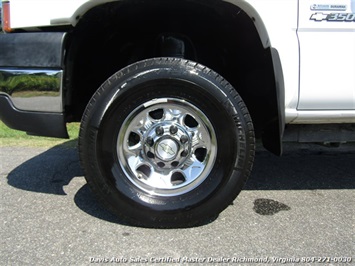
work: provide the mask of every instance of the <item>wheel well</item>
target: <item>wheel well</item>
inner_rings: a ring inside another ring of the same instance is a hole
[[[237,6],[221,1],[208,0],[204,1],[185,0],[167,1],[133,1],[135,0],[109,3],[95,7],[85,14],[71,33],[66,60],[66,110],[69,120],[79,121],[86,105],[97,88],[109,77],[123,67],[140,60],[164,55],[160,47],[161,39],[165,36],[174,36],[185,43],[184,57],[203,64],[219,73],[234,86],[245,102],[252,116],[257,136],[261,136],[270,121],[274,120],[277,113],[277,103],[275,91],[275,81],[270,48],[264,48],[252,18]]]

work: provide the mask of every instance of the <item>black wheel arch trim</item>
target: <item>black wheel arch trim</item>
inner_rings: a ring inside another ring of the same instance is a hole
[[[254,23],[254,25],[258,33],[263,46],[265,49],[271,47],[269,36],[267,30],[263,21],[261,17],[258,13],[257,11],[251,4],[244,0],[240,1],[235,2],[237,3],[231,2],[229,2],[230,4],[238,7],[246,13]]]
[[[271,152],[277,155],[282,155],[282,141],[284,132],[285,124],[285,93],[284,80],[282,66],[279,54],[275,48],[271,48],[271,53],[273,66],[273,70],[275,83],[275,95],[272,97],[274,109],[269,110],[270,114],[270,118],[264,129],[262,137],[262,141],[265,148]]]
[[[248,15],[253,22],[257,30],[264,48],[270,48],[270,42],[267,30],[262,19],[255,8],[247,1],[243,0],[237,1],[226,1],[225,3],[239,8]],[[76,19],[74,26],[79,22],[82,17],[91,10],[105,4],[113,2],[108,0],[107,1],[94,3],[86,3],[76,10],[73,17],[80,19]],[[214,2],[213,1],[204,0],[206,1],[202,1],[207,5]],[[124,2],[120,0],[116,2]],[[199,2],[197,1],[195,0],[195,2]]]

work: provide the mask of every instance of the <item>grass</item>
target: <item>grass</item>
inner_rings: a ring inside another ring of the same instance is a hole
[[[77,146],[77,142],[79,131],[80,123],[71,123],[67,124],[68,133],[71,139],[60,139],[56,138],[42,137],[27,135],[26,132],[19,131],[8,128],[4,123],[0,121],[0,148],[5,146],[10,147],[14,146],[29,147],[45,147],[47,148],[59,145],[66,148],[71,148]]]
[[[21,92],[16,92],[12,93],[11,97],[19,97],[24,98],[37,97],[44,96],[57,97],[59,96],[59,92],[49,91],[19,91]]]

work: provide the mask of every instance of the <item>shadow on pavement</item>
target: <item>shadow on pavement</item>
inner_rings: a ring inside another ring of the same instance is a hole
[[[82,176],[82,172],[80,166],[77,151],[75,148],[68,148],[68,143],[76,141],[77,140],[73,140],[54,147],[38,155],[23,163],[10,172],[8,176],[8,184],[14,187],[25,190],[42,193],[46,193],[60,195],[66,195],[63,189],[64,186],[68,185],[75,176]]]
[[[70,142],[74,142],[78,140],[73,140],[60,145],[56,146],[38,155],[23,163],[10,172],[7,178],[8,180],[8,184],[19,189],[28,191],[58,195],[65,195],[64,186],[67,186],[73,178],[83,176],[83,173],[81,169],[78,153],[76,148],[68,148]],[[113,215],[104,209],[96,200],[94,196],[91,192],[87,184],[84,184],[76,193],[74,199],[77,206],[83,211],[94,217],[111,222],[123,224]]]
[[[116,223],[123,225],[128,225],[126,222],[122,221],[117,217],[108,211],[96,200],[95,196],[91,191],[88,185],[86,184],[80,188],[77,192],[74,198],[75,204],[83,211],[88,214],[92,216],[109,222]]]
[[[244,188],[246,190],[306,190],[329,189],[355,189],[355,144],[348,144],[338,148],[328,148],[315,145],[289,144],[285,144],[285,151],[283,157],[277,157],[265,151],[257,151],[252,174]]]
[[[276,157],[265,151],[257,151],[256,158],[252,174],[244,189],[247,190],[303,190],[326,189],[355,189],[355,150],[345,151],[333,149],[325,151],[315,151],[305,150],[289,151],[282,157]],[[73,178],[78,177],[83,175],[80,165],[77,149],[73,148],[67,148],[67,143],[64,145],[59,145],[48,150],[23,163],[11,171],[8,176],[8,184],[19,189],[41,193],[46,193],[58,195],[66,195],[63,187],[69,184]],[[111,222],[125,224],[107,211],[97,202],[87,185],[83,185],[77,192],[74,198],[76,205],[83,211],[97,218]],[[288,206],[284,206],[269,199],[261,199],[255,203],[254,211],[262,215],[271,215],[281,210],[288,210]],[[275,210],[272,212],[268,212],[264,210]]]

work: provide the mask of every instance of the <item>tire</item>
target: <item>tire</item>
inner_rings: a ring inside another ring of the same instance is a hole
[[[90,101],[83,115],[79,138],[79,146],[80,158],[87,182],[100,201],[109,210],[120,217],[123,222],[136,226],[166,228],[190,227],[203,224],[214,218],[230,204],[239,193],[250,174],[254,158],[255,144],[253,126],[247,108],[234,88],[218,74],[199,64],[182,59],[168,58],[154,58],[135,63],[119,71],[111,77],[99,88]]]

